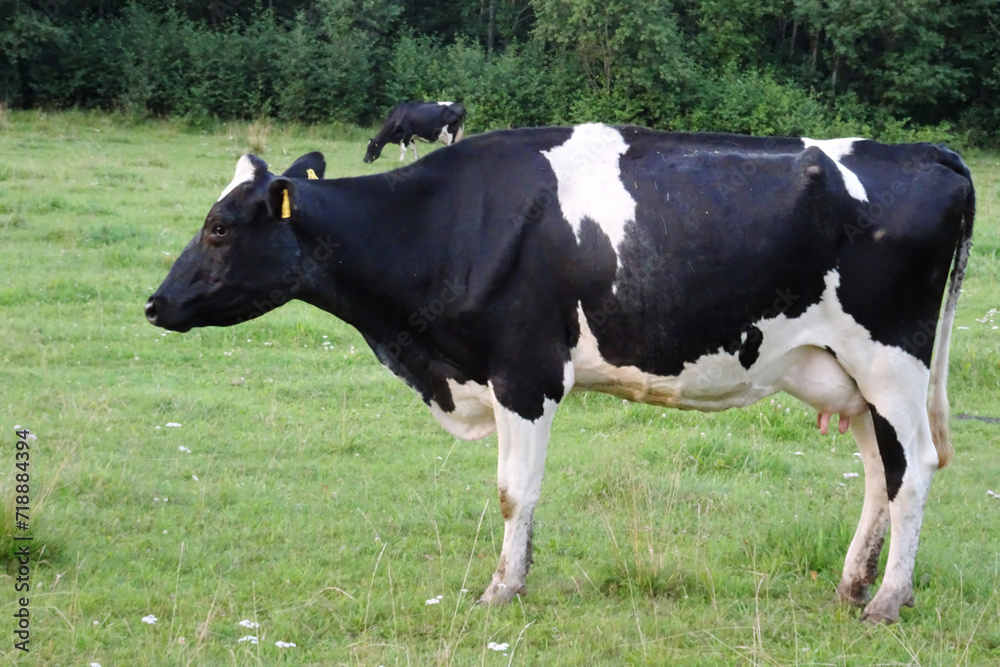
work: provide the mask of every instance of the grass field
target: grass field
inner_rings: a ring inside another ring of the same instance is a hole
[[[135,124],[114,116],[15,112],[0,117],[0,421],[0,493],[7,513],[0,535],[0,649],[7,663],[46,665],[596,665],[642,664],[727,665],[1000,665],[1000,501],[986,492],[1000,493],[1000,424],[953,419],[956,460],[936,477],[928,504],[915,576],[917,606],[896,625],[874,627],[858,622],[858,611],[830,603],[864,497],[862,471],[851,436],[820,436],[813,411],[783,394],[744,410],[713,414],[669,412],[596,394],[570,396],[556,420],[538,512],[529,596],[504,609],[472,605],[493,572],[504,528],[495,494],[496,438],[462,443],[441,430],[416,395],[381,367],[357,333],[328,315],[298,302],[238,327],[168,334],[147,324],[142,307],[232,176],[237,157],[254,144],[276,172],[308,149],[326,153],[329,178],[396,167],[394,149],[373,165],[361,164],[367,134],[350,129],[234,125],[199,134],[168,123]],[[976,242],[956,323],[949,390],[953,413],[1000,417],[1000,154],[967,154],[979,195]],[[13,650],[14,576],[14,431],[15,425],[31,428],[31,653]]]

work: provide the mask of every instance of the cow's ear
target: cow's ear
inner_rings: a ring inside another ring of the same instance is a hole
[[[272,219],[279,222],[285,222],[291,219],[295,208],[294,203],[294,184],[283,176],[271,181],[268,185],[266,200],[268,212]]]
[[[311,152],[296,159],[292,164],[281,176],[288,178],[324,178],[326,164],[323,154],[319,152]],[[310,175],[310,170],[314,175]]]

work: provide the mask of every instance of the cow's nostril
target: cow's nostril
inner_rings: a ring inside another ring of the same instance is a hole
[[[145,313],[147,318],[149,322],[155,324],[157,313],[157,307],[155,297],[150,297],[145,306]]]

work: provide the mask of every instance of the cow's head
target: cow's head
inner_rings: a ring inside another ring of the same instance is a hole
[[[146,318],[154,325],[181,332],[202,326],[230,326],[258,316],[296,297],[301,282],[292,271],[302,253],[295,233],[292,212],[296,196],[295,190],[300,179],[322,178],[326,165],[321,153],[315,152],[299,158],[280,177],[271,174],[266,163],[255,155],[245,155],[238,161],[234,178],[210,210],[202,227],[175,262],[162,284],[145,305]]]
[[[384,144],[377,141],[377,137],[371,139],[368,143],[365,155],[363,159],[364,164],[373,162],[380,157]]]

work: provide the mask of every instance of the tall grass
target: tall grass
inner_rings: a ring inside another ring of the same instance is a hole
[[[263,155],[267,149],[266,143],[269,135],[272,129],[272,124],[269,118],[265,117],[261,117],[250,123],[247,128],[247,142],[248,152],[259,155]]]

